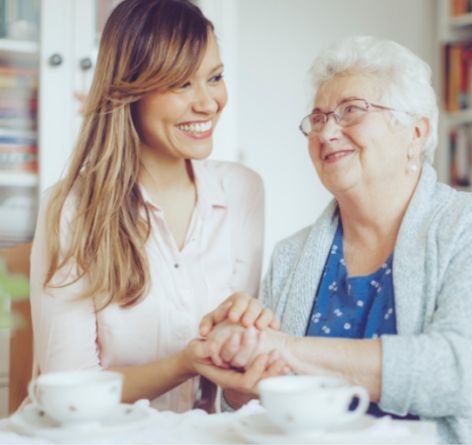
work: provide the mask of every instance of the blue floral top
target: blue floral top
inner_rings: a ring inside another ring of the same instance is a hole
[[[392,268],[393,252],[377,271],[367,276],[349,277],[344,258],[343,245],[343,231],[341,223],[339,223],[327,260],[306,332],[307,336],[341,337],[346,338],[377,338],[384,334],[397,334]],[[376,404],[371,404],[368,412],[373,415],[380,416],[386,414],[380,410]]]

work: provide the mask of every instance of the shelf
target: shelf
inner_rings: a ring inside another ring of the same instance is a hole
[[[19,53],[25,55],[38,55],[38,43],[31,41],[22,41],[18,40],[6,39],[2,38],[0,41],[0,53]]]
[[[470,186],[458,186],[454,185],[456,186],[451,186],[458,191],[467,192],[472,192],[472,187]]]
[[[38,174],[34,173],[24,172],[10,172],[0,171],[0,186],[23,187],[34,187],[38,185]]]
[[[448,119],[449,126],[456,126],[458,125],[472,123],[472,109],[466,109],[468,110],[463,110],[449,113],[445,112],[444,116]]]
[[[454,17],[450,17],[449,23],[451,27],[456,28],[460,28],[470,26],[472,26],[472,13],[469,13]]]

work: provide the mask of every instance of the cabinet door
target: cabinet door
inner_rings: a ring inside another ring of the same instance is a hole
[[[40,114],[40,187],[41,191],[53,184],[63,175],[75,145],[82,121],[80,100],[76,96],[82,97],[87,95],[92,80],[101,30],[111,10],[120,1],[114,0],[42,0],[41,55]]]
[[[72,33],[75,27],[73,19],[73,10],[74,2],[61,0],[42,0],[41,5],[40,56],[39,121],[39,143],[40,187],[41,191],[53,184],[60,178],[71,152],[74,141],[73,124],[74,108],[76,104],[74,100],[74,80],[73,73],[76,62],[74,53]]]

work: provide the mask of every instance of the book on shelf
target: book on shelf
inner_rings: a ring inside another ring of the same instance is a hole
[[[468,0],[450,0],[450,15],[456,17],[456,16],[460,16],[472,12],[472,1]]]
[[[18,75],[6,75],[0,73],[0,88],[15,88],[36,89],[38,86],[38,79],[37,77]]]
[[[444,108],[449,112],[453,112],[465,109],[472,108],[472,43],[466,42],[456,42],[445,45],[443,51],[444,82],[443,95]]]
[[[470,187],[472,183],[472,124],[465,124],[452,129],[449,135],[449,182],[452,186],[463,187]]]
[[[29,137],[29,134],[9,134],[5,135],[0,133],[0,171],[15,171],[38,172],[38,150],[36,137]]]
[[[0,171],[17,172],[30,172],[34,173],[38,172],[38,159],[37,152],[23,151],[18,151],[14,150],[10,151],[4,151],[0,145]]]

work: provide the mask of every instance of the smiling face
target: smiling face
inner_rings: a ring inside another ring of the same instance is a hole
[[[309,138],[310,157],[322,182],[328,190],[336,196],[350,190],[400,181],[405,178],[408,159],[407,153],[410,146],[413,130],[410,125],[401,126],[393,121],[391,114],[387,111],[374,108],[366,114],[360,122],[350,126],[342,127],[336,123],[331,114],[320,133]],[[349,98],[362,98],[369,102],[382,105],[381,94],[385,86],[385,81],[372,75],[352,74],[336,76],[322,84],[318,91],[314,108],[324,112],[332,111],[339,103]]]
[[[227,100],[227,91],[222,75],[223,67],[214,35],[210,32],[207,47],[201,63],[196,72],[183,84],[171,90],[163,92],[159,91],[147,93],[138,103],[136,113],[136,122],[143,146],[143,150],[147,151],[160,158],[201,159],[208,157],[211,153],[213,144],[212,138],[214,129]]]

